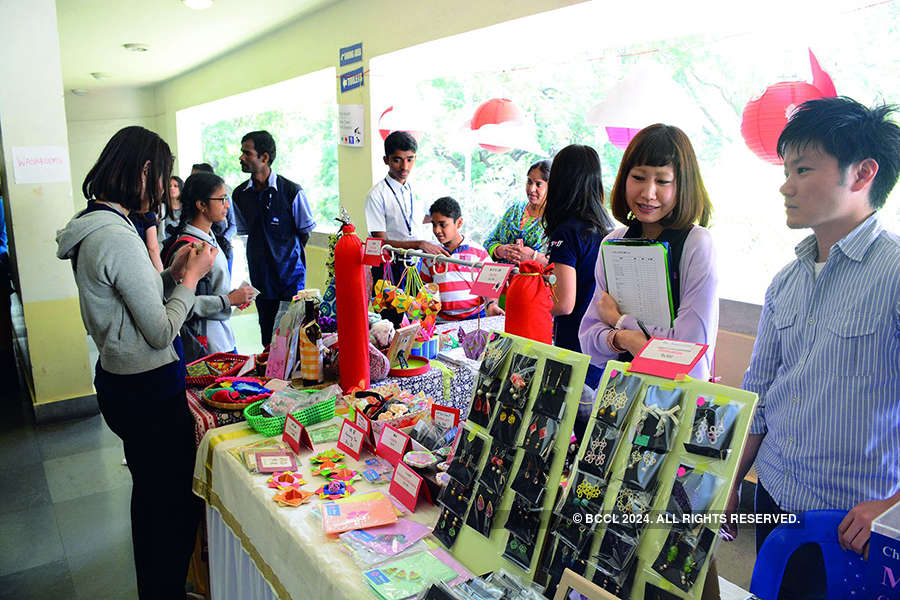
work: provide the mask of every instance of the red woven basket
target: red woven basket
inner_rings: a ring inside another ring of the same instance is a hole
[[[190,363],[188,366],[194,365],[209,360],[235,363],[230,369],[217,375],[187,376],[185,381],[187,385],[198,386],[207,386],[215,382],[215,380],[221,377],[236,375],[246,361],[248,360],[249,356],[226,353],[214,353]]]

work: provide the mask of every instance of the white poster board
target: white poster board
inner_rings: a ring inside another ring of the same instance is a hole
[[[339,107],[339,144],[345,146],[360,147],[364,146],[364,113],[362,104],[341,104]]]
[[[66,146],[19,146],[13,148],[14,178],[16,184],[32,184],[66,182],[70,181],[70,171],[68,154]]]

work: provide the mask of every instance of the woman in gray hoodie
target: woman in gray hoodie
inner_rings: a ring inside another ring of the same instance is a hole
[[[160,273],[153,266],[144,243],[127,214],[157,210],[172,168],[172,155],[168,145],[156,134],[141,127],[127,127],[114,134],[81,186],[89,205],[57,233],[58,258],[72,260],[84,325],[100,350],[94,381],[99,407],[109,427],[121,438],[133,482],[131,505],[133,546],[140,598],[183,598],[187,571],[202,506],[192,492],[194,454],[193,423],[185,399],[185,368],[178,331],[194,304],[194,288],[212,265],[216,251],[207,244],[186,246],[173,258],[170,268]]]

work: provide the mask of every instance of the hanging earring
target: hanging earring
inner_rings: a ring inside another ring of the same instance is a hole
[[[476,507],[479,512],[483,511],[485,507],[485,503],[484,502],[483,497],[480,493],[477,498]]]

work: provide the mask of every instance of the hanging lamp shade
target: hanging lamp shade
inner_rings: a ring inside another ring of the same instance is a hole
[[[484,127],[496,126],[504,124],[518,125],[526,123],[525,113],[511,100],[504,98],[493,98],[483,103],[476,108],[470,123],[471,130],[476,131],[480,130]],[[492,153],[504,153],[513,149],[512,147],[495,145],[483,143],[478,143],[482,148]]]
[[[413,117],[411,114],[404,117],[404,110],[397,109],[392,105],[382,112],[379,118],[378,125],[379,134],[384,141],[390,134],[396,131],[405,131],[414,137],[420,143],[423,136],[423,130],[410,127]],[[410,122],[404,124],[404,120]]]
[[[822,92],[811,84],[799,81],[779,82],[768,87],[760,97],[748,102],[743,111],[741,133],[749,149],[761,159],[773,165],[780,165],[784,163],[776,152],[777,140],[794,110],[805,101],[824,97]]]

